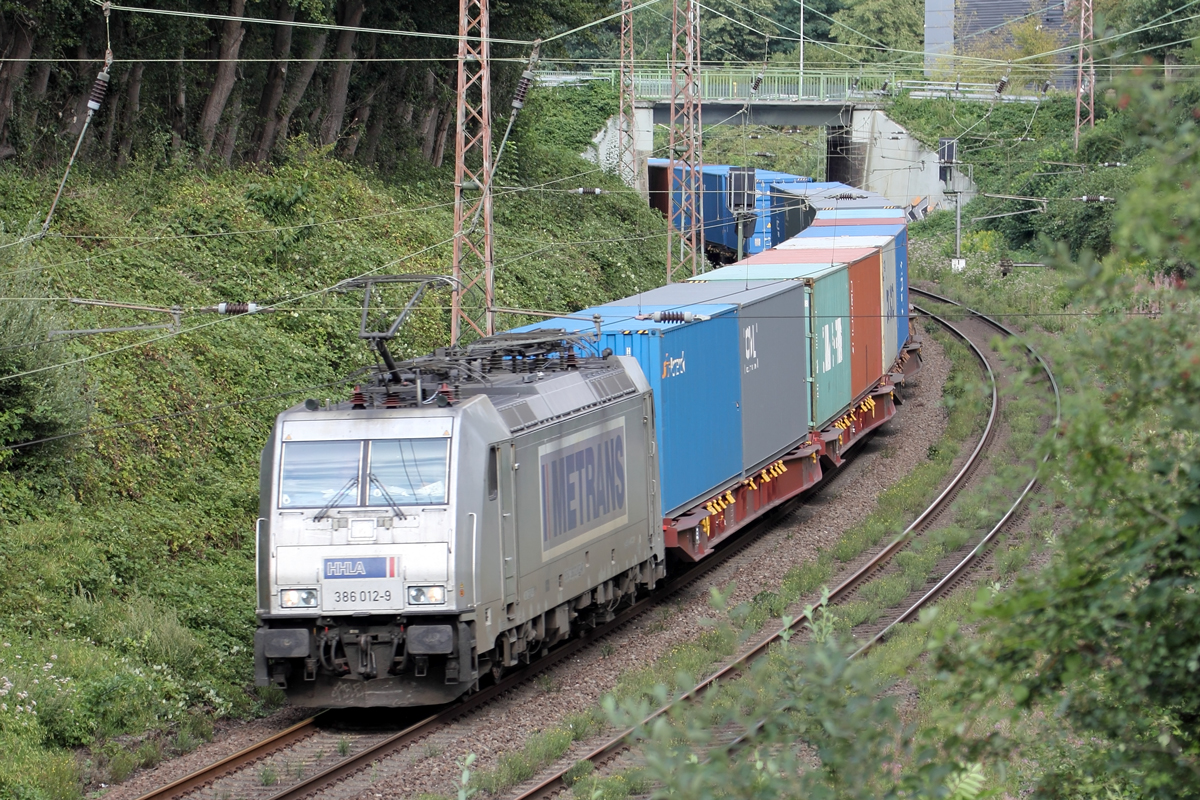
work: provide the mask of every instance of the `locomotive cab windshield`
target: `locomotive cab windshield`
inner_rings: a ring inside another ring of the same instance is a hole
[[[447,502],[450,439],[446,438],[303,441],[283,442],[281,455],[278,505],[280,509],[327,509],[353,507],[389,507],[441,505]]]

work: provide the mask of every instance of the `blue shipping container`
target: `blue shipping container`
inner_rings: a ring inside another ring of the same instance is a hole
[[[729,165],[703,165],[701,169],[701,213],[705,240],[736,252],[738,248],[736,219],[728,206],[728,178],[730,169]],[[771,187],[778,185],[812,185],[811,178],[758,168],[755,173],[755,195],[756,215],[753,232],[743,243],[743,253],[752,254],[772,247],[777,241],[772,210]],[[672,191],[671,205],[672,217],[677,223],[681,220],[686,224],[687,220],[679,211],[680,199],[678,191]],[[648,159],[650,169],[667,170],[670,163],[668,159]],[[682,181],[683,166],[677,162],[675,169],[677,180]]]
[[[713,490],[742,475],[742,424],[741,419],[739,334],[736,307],[726,304],[665,307],[705,315],[710,319],[682,324],[637,320],[635,316],[666,308],[602,306],[576,312],[573,317],[603,316],[599,348],[611,348],[615,354],[633,356],[641,366],[653,391],[657,431],[662,516],[685,510],[708,496]],[[584,333],[595,330],[585,320],[556,318],[517,328],[514,332],[559,328]]]
[[[801,344],[808,341],[808,300],[804,283],[797,281],[755,281],[743,283],[731,281],[673,283],[615,302],[612,306],[636,303],[644,315],[659,310],[690,308],[703,304],[731,304],[737,308],[740,362],[743,475],[753,474],[807,437],[809,414],[808,350]]]

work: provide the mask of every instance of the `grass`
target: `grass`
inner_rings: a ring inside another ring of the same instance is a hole
[[[273,786],[278,783],[280,776],[278,771],[274,765],[267,764],[260,768],[259,773],[259,780],[262,786]]]
[[[598,715],[593,721],[577,718],[566,724],[533,734],[525,742],[521,750],[501,755],[496,766],[488,770],[477,771],[471,775],[471,787],[490,794],[497,794],[533,777],[540,769],[562,757],[574,742],[582,739],[601,729]]]
[[[583,800],[621,800],[632,795],[644,794],[648,790],[649,785],[642,771],[636,768],[605,777],[590,775],[583,776],[571,785],[573,797]]]
[[[56,217],[53,235],[29,247],[0,248],[0,289],[7,298],[90,298],[184,309],[184,336],[145,331],[78,337],[45,345],[47,332],[158,323],[161,315],[43,300],[7,302],[0,310],[0,371],[7,375],[79,360],[78,364],[10,381],[0,419],[0,446],[93,427],[94,433],[12,451],[0,449],[0,566],[23,579],[0,582],[1,676],[38,703],[39,714],[16,720],[12,702],[0,714],[0,749],[22,768],[0,770],[0,797],[35,795],[73,771],[69,748],[99,749],[116,739],[174,737],[192,715],[247,717],[271,711],[283,698],[277,689],[251,686],[254,620],[254,520],[257,514],[258,454],[275,414],[372,360],[353,332],[360,298],[320,290],[367,271],[448,274],[453,169],[416,168],[393,180],[335,160],[324,151],[297,143],[285,156],[264,168],[203,170],[183,158],[168,164],[149,156],[115,173],[77,164]],[[592,175],[609,193],[588,201],[556,192],[513,193],[496,202],[497,303],[542,309],[548,296],[565,312],[651,288],[660,284],[662,217],[607,175]],[[506,163],[506,180],[526,186],[593,170],[563,143],[556,108],[586,127],[569,98],[534,93]],[[10,242],[43,218],[58,177],[9,160],[0,166],[0,245]],[[449,330],[448,297],[430,295],[402,330],[394,349],[405,358],[445,345]],[[224,319],[191,311],[223,300],[282,304],[276,314]],[[75,770],[76,796],[85,781],[110,782],[130,773],[135,757],[121,756]],[[183,751],[204,737],[189,731],[163,747]],[[321,398],[345,395],[337,385],[319,390]],[[528,320],[508,315],[498,323],[510,327]]]

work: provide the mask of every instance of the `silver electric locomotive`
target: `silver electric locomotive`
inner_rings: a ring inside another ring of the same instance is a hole
[[[321,404],[311,400],[279,415],[262,455],[257,548],[258,628],[255,639],[256,684],[278,684],[296,705],[330,707],[426,705],[447,702],[478,687],[481,677],[517,665],[580,630],[611,618],[615,608],[664,576],[663,535],[657,497],[654,419],[649,385],[635,360],[625,357],[581,358],[577,342],[541,334],[502,335],[459,349],[404,363],[389,362],[347,402]]]

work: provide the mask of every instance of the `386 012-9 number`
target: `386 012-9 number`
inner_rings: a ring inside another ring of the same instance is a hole
[[[346,603],[386,603],[392,601],[392,592],[385,590],[360,590],[356,591],[335,591],[333,599],[335,603],[341,604]]]

